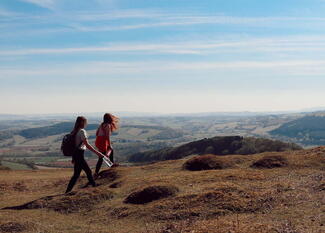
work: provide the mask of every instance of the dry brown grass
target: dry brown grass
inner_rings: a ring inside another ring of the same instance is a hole
[[[309,150],[290,152],[270,153],[248,156],[222,156],[222,160],[234,165],[220,170],[205,170],[194,172],[188,171],[181,168],[187,159],[162,162],[144,166],[130,167],[118,167],[106,172],[97,181],[101,186],[94,188],[80,189],[87,181],[86,177],[81,178],[72,196],[62,195],[73,171],[67,169],[32,171],[0,171],[0,208],[22,205],[36,200],[44,203],[36,208],[28,208],[20,210],[0,210],[0,232],[5,232],[11,228],[15,230],[24,229],[20,232],[44,232],[48,233],[67,232],[72,233],[76,232],[145,233],[189,232],[252,233],[256,232],[269,233],[316,233],[325,232],[325,201],[324,197],[325,169],[325,147],[320,147]],[[177,187],[179,191],[173,196],[139,205],[127,204],[122,201],[130,194],[151,186],[170,186]],[[256,169],[249,167],[255,162],[266,156],[280,156],[288,160],[288,166],[270,169]],[[43,197],[54,196],[48,199]]]

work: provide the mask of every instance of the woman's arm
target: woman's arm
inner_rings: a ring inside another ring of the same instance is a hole
[[[90,145],[87,139],[87,138],[83,140],[83,142],[88,149],[94,153],[99,157],[100,157],[100,158],[104,156],[102,153],[97,150],[92,146]]]

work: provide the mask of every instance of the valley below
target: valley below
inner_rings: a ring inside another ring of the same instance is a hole
[[[120,129],[112,135],[112,140],[115,151],[115,157],[119,163],[128,164],[132,163],[129,158],[135,154],[155,150],[179,146],[187,143],[205,138],[209,138],[217,136],[230,136],[230,135],[262,137],[274,139],[279,139],[291,142],[296,141],[283,136],[273,135],[268,132],[275,129],[286,123],[296,119],[302,116],[302,114],[278,114],[252,115],[248,114],[238,115],[220,115],[196,116],[174,116],[136,117],[122,117],[120,125]],[[60,150],[61,141],[64,135],[71,131],[73,124],[73,119],[68,117],[53,117],[44,119],[34,118],[25,120],[11,119],[2,119],[0,122],[0,160],[5,165],[12,169],[32,169],[48,167],[71,167],[70,159],[63,156]],[[100,122],[95,118],[90,117],[87,129],[91,143],[93,143],[95,138],[95,132]],[[88,152],[86,154],[91,165],[95,164],[97,160],[96,156]]]

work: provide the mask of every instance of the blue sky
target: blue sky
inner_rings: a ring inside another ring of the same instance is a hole
[[[0,113],[54,113],[120,111],[159,112],[165,113],[186,112],[249,111],[273,111],[301,109],[324,105],[325,67],[325,0],[275,0],[271,1],[251,0],[65,0],[0,0],[0,7],[0,108]]]

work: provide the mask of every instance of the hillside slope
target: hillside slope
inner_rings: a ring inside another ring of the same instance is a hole
[[[128,167],[119,167],[103,171],[98,181],[100,187],[81,189],[86,182],[85,176],[80,180],[74,192],[68,195],[62,195],[72,171],[67,169],[35,171],[0,171],[0,208],[8,208],[0,210],[0,232],[67,232],[72,233],[76,232],[145,233],[187,232],[200,233],[207,232],[226,233],[233,232],[250,233],[254,232],[267,233],[287,232],[320,233],[325,231],[325,201],[324,197],[325,187],[325,147],[307,150],[266,153],[248,156],[236,155],[219,157],[215,156],[200,156],[200,161],[194,158],[166,161],[144,166]],[[194,163],[209,164],[211,170],[191,171],[183,164]],[[218,164],[228,166],[214,166]]]
[[[289,138],[294,141],[298,142],[305,145],[325,145],[325,115],[309,115],[311,116],[306,116],[289,122],[284,124],[278,128],[270,132],[270,134]]]
[[[248,137],[246,138],[238,136],[227,136],[225,137],[215,137],[207,139],[203,139],[185,144],[178,147],[168,148],[140,153],[133,154],[129,158],[129,162],[147,162],[168,160],[175,159],[179,159],[190,155],[199,154],[213,154],[218,155],[241,154],[243,155],[260,153],[265,152],[293,150],[298,150],[302,148],[296,144],[290,143],[286,143],[279,141],[261,138]]]

